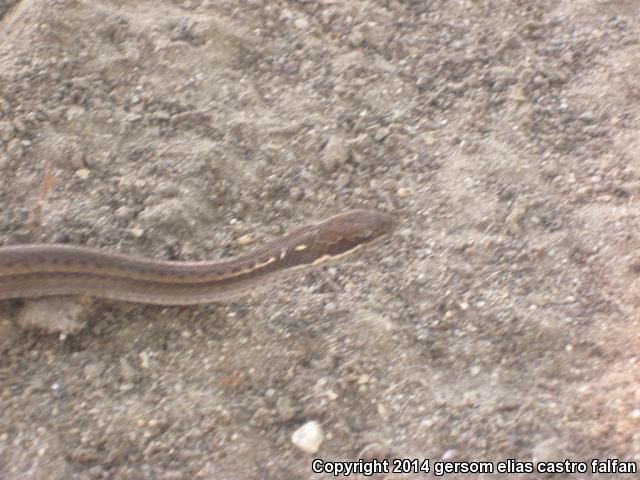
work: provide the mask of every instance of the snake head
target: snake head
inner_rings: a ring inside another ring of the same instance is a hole
[[[326,255],[333,257],[347,254],[359,247],[375,242],[383,238],[393,230],[395,222],[391,215],[377,211],[357,209],[342,213],[329,218],[317,224],[317,235],[315,239],[316,251],[324,251]]]

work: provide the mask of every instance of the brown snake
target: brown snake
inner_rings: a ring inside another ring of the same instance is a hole
[[[294,230],[268,244],[249,253],[217,261],[205,261],[187,262],[158,260],[112,253],[97,249],[71,245],[51,244],[36,244],[0,247],[0,299],[62,295],[84,295],[150,304],[171,305],[184,305],[214,302],[231,298],[269,285],[273,282],[337,261],[384,237],[392,230],[394,222],[388,214],[367,210],[352,210]]]

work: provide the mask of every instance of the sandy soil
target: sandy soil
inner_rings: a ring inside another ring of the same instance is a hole
[[[437,460],[583,460],[611,458],[640,461],[640,67],[640,3],[634,0],[291,1],[113,0],[3,0],[0,5],[0,244],[25,242],[28,223],[50,164],[53,187],[47,195],[35,240],[86,244],[162,258],[186,259],[217,258],[245,250],[238,240],[249,233],[260,244],[287,228],[355,206],[393,211],[401,223],[390,241],[358,260],[229,304],[186,308],[146,307],[103,301],[84,308],[83,328],[72,334],[56,330],[57,312],[50,311],[51,328],[24,328],[19,302],[0,304],[0,477],[10,479],[328,479],[311,473],[311,459],[410,458]],[[323,441],[316,455],[303,452],[290,441],[294,431],[311,420],[323,427]]]

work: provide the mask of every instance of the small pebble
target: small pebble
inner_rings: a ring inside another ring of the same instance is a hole
[[[144,369],[148,369],[150,365],[149,358],[148,354],[144,351],[141,351],[139,355],[141,363],[141,367]]]
[[[334,302],[328,302],[324,307],[325,312],[329,313],[334,312],[338,309],[338,305]]]
[[[339,189],[343,189],[344,188],[350,183],[351,179],[349,174],[345,173],[341,173],[336,180],[336,185]]]
[[[411,193],[409,189],[402,187],[397,190],[397,195],[401,198],[405,198],[411,195]]]
[[[289,398],[284,396],[278,398],[276,402],[276,409],[278,413],[280,420],[284,421],[288,421],[292,419],[295,414],[295,410]]]
[[[374,140],[378,141],[379,142],[383,140],[388,136],[390,132],[389,128],[385,126],[386,127],[381,127],[377,129],[374,135]]]
[[[259,425],[265,425],[268,421],[270,417],[270,413],[269,410],[263,407],[259,407],[254,413],[252,417],[252,421],[256,424]]]
[[[362,459],[366,461],[370,461],[374,459],[383,459],[387,457],[390,453],[389,449],[380,443],[374,442],[363,447],[356,457]]]
[[[309,26],[309,22],[304,18],[299,18],[294,21],[294,26],[299,29],[302,30],[304,30],[308,28]]]
[[[328,171],[333,171],[348,161],[349,153],[349,149],[344,139],[337,135],[332,135],[329,139],[322,153],[321,159],[323,167]]]
[[[135,238],[141,238],[144,234],[144,230],[143,228],[135,227],[130,230],[130,232],[131,236]]]
[[[6,153],[10,161],[11,160],[17,160],[21,158],[23,154],[23,148],[18,139],[14,139],[9,142],[6,148]]]
[[[441,458],[443,461],[447,461],[452,459],[456,457],[458,453],[457,450],[453,449],[447,449],[443,454]]]
[[[358,30],[356,30],[349,35],[348,39],[348,43],[353,47],[360,47],[364,42],[364,36],[362,32]]]
[[[254,242],[255,241],[254,237],[250,234],[246,234],[238,238],[237,243],[241,246],[245,246],[250,244]]]
[[[87,305],[79,302],[77,297],[68,297],[62,296],[37,299],[30,299],[19,312],[16,319],[19,326],[25,329],[41,329],[51,333],[75,334],[84,327],[83,314],[87,310]]]
[[[293,432],[291,436],[292,443],[299,449],[308,454],[314,454],[318,452],[321,444],[324,439],[324,434],[322,428],[318,422],[314,421],[309,421]]]
[[[81,168],[77,170],[76,169],[75,176],[83,180],[85,180],[89,177],[91,172],[89,169],[85,168]]]
[[[325,393],[326,398],[331,401],[333,401],[337,400],[338,396],[338,394],[332,390],[327,390]]]

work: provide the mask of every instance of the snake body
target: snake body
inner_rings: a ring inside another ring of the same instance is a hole
[[[141,303],[165,305],[185,305],[207,303],[225,300],[324,265],[335,262],[382,238],[392,230],[393,222],[389,215],[371,210],[352,210],[293,230],[268,244],[249,253],[217,261],[182,262],[161,260],[125,255],[83,246],[55,244],[35,244],[0,247],[0,299],[62,295],[85,295]]]

